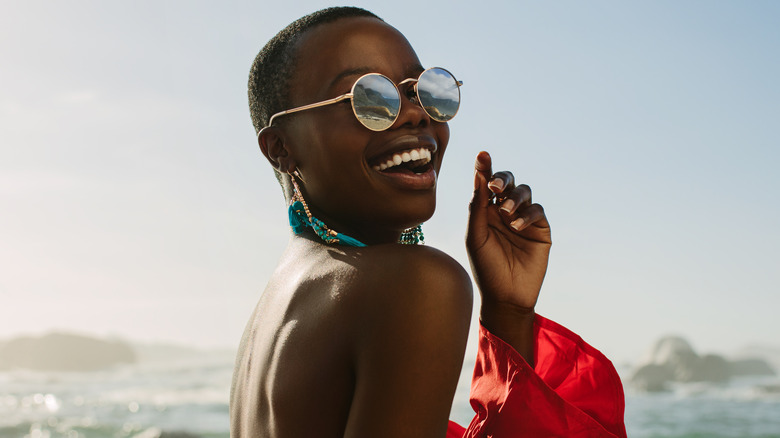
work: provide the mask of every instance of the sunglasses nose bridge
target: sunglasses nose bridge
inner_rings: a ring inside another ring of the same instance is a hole
[[[415,79],[414,86],[407,89],[405,93],[399,93],[403,96],[397,118],[389,129],[395,128],[406,125],[416,127],[429,125],[433,122],[433,118],[423,106],[419,99],[416,88],[417,81]]]
[[[419,78],[408,78],[398,83],[396,86],[400,95],[404,96],[414,104],[419,106],[424,109],[420,101],[418,91]],[[406,84],[412,84],[409,86]]]

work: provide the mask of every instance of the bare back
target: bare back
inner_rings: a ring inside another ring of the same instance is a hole
[[[231,415],[238,419],[232,426],[231,436],[266,436],[271,437],[338,436],[343,430],[348,415],[354,381],[351,365],[347,327],[339,316],[339,278],[348,275],[349,265],[336,266],[323,260],[327,254],[308,251],[306,257],[285,257],[269,282],[245,330],[237,359],[231,398]]]
[[[353,402],[359,393],[357,386],[370,379],[359,377],[372,375],[359,369],[372,348],[361,348],[362,343],[379,344],[387,341],[372,339],[367,333],[381,332],[372,327],[377,315],[400,300],[414,306],[414,300],[404,299],[405,285],[397,271],[408,267],[392,267],[395,262],[407,263],[426,252],[436,252],[456,273],[456,280],[461,283],[468,278],[457,263],[436,250],[421,248],[399,253],[398,244],[364,248],[330,247],[301,238],[294,238],[263,293],[246,328],[237,358],[231,394],[231,437],[342,437],[349,428],[351,411],[355,423]],[[444,309],[454,321],[464,320],[465,331],[457,330],[450,336],[460,337],[451,349],[456,350],[461,342],[465,346],[470,308],[470,286],[466,295],[459,291],[461,312]],[[401,338],[405,337],[400,318],[391,318],[382,327],[395,324],[400,327],[387,327],[389,333],[395,329]],[[453,392],[459,369],[458,361],[448,360],[443,366],[456,369],[450,378]],[[452,392],[441,391],[446,403],[451,403]],[[387,343],[404,343],[403,338]],[[462,349],[454,352],[462,357]]]

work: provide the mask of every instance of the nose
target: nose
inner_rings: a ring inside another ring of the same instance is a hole
[[[431,122],[431,118],[423,108],[419,102],[416,91],[416,87],[410,84],[401,94],[401,106],[398,117],[392,128],[407,127],[423,127],[428,126]]]

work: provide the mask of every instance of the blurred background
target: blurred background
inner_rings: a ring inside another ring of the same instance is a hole
[[[613,360],[625,381],[628,436],[780,436],[780,370],[779,310],[780,212],[780,122],[780,2],[675,1],[629,2],[599,0],[588,2],[444,2],[360,2],[406,35],[425,66],[444,66],[464,82],[461,112],[450,124],[452,136],[440,179],[438,213],[424,225],[426,241],[468,265],[463,242],[475,153],[488,149],[498,169],[508,169],[534,189],[534,199],[544,205],[553,228],[554,247],[537,312],[568,326]],[[136,1],[118,2],[41,0],[0,4],[0,437],[228,436],[227,404],[233,355],[247,320],[289,237],[282,194],[256,143],[247,108],[246,87],[249,65],[265,42],[294,19],[331,4],[319,1],[277,2]],[[475,348],[471,342],[452,418],[469,422],[468,385]]]

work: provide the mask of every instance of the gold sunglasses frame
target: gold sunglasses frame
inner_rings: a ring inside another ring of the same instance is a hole
[[[366,76],[377,75],[385,78],[394,86],[400,99],[403,95],[398,87],[407,83],[414,82],[414,90],[417,97],[417,102],[429,116],[435,120],[422,105],[420,101],[417,85],[420,77],[427,72],[434,69],[444,70],[453,78],[457,87],[460,88],[464,83],[456,79],[452,73],[445,69],[440,67],[431,67],[426,69],[416,78],[408,78],[396,84],[388,77],[380,73],[368,73],[361,76],[354,82],[350,92],[337,97],[279,112],[271,116],[266,127],[272,126],[273,122],[276,117],[325,106],[337,103],[347,99],[352,99],[354,96],[354,89],[358,82]],[[393,121],[387,128],[381,129],[374,129],[367,126],[361,121],[356,112],[353,103],[352,108],[353,114],[361,125],[373,131],[384,131],[394,124],[400,114],[400,108]],[[457,111],[447,120],[451,120],[457,113]]]

